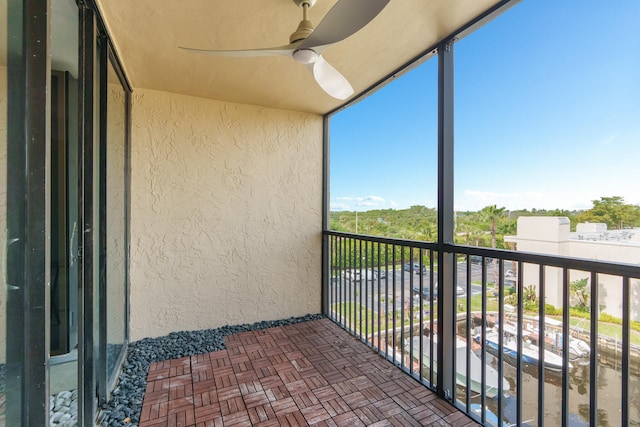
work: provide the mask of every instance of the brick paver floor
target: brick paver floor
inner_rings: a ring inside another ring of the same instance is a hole
[[[292,325],[236,334],[225,338],[226,350],[150,364],[147,385],[139,427],[180,426],[214,427],[223,426],[421,426],[435,425],[448,426],[478,426],[470,419],[328,319],[324,319]]]

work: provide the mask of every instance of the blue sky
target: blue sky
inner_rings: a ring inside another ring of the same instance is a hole
[[[581,1],[525,0],[455,45],[455,210],[476,210],[493,203],[511,209],[589,208],[592,200],[604,196],[622,195],[628,203],[640,204],[640,24],[640,2],[633,0]],[[335,115],[331,121],[331,210],[402,209],[417,204],[436,208],[437,157],[437,59],[433,58],[357,104]]]

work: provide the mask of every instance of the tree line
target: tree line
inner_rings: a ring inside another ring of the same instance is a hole
[[[575,231],[576,224],[584,222],[605,223],[609,230],[640,227],[640,206],[626,203],[623,197],[611,196],[592,201],[592,207],[586,210],[540,209],[510,211],[505,208],[494,205],[487,206],[478,211],[458,211],[455,215],[455,242],[464,245],[510,249],[504,241],[504,235],[515,235],[517,231],[517,219],[521,216],[566,216],[571,222],[571,231]],[[437,209],[423,206],[412,206],[407,209],[393,209],[371,210],[363,212],[349,211],[334,211],[330,213],[330,230],[377,236],[381,236],[412,240],[433,241],[437,240]]]

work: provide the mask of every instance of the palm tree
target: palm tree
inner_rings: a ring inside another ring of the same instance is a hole
[[[493,205],[484,207],[480,212],[481,218],[486,221],[490,221],[491,225],[492,248],[496,248],[496,225],[498,219],[504,216],[505,212],[505,207],[498,208],[495,204]]]
[[[485,221],[489,221],[491,225],[492,248],[496,248],[496,225],[498,218],[504,216],[505,211],[505,207],[498,208],[495,204],[493,205],[484,207],[480,212],[480,217]],[[497,260],[493,261],[494,266],[493,271],[494,281],[495,285],[498,281],[498,277]]]

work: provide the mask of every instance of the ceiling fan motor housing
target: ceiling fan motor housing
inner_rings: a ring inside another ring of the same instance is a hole
[[[301,40],[305,39],[313,32],[314,28],[311,22],[307,19],[303,19],[300,23],[296,31],[290,35],[290,43],[294,43]]]
[[[310,20],[308,20],[307,13],[308,9],[312,7],[315,4],[316,0],[294,0],[294,3],[298,6],[303,8],[303,18],[295,32],[291,34],[290,39],[290,43],[292,44],[298,41],[306,39],[314,31],[314,27]]]
[[[292,55],[294,60],[302,64],[310,64],[314,62],[318,59],[318,54],[314,50],[310,49],[300,49],[295,51],[294,51]]]

